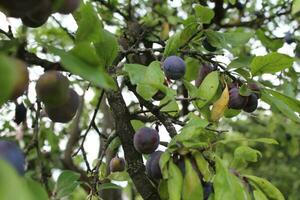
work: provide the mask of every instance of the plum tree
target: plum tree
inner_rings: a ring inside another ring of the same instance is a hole
[[[45,107],[46,113],[47,113],[49,118],[54,122],[66,123],[72,120],[76,113],[79,106],[80,100],[78,95],[73,89],[69,89],[68,94],[68,98],[65,102],[64,104],[57,106],[51,107],[53,106],[48,106],[46,103]]]
[[[110,171],[113,172],[120,172],[125,170],[125,160],[123,158],[115,157],[110,161],[109,167],[110,165]]]
[[[137,131],[134,136],[134,146],[137,151],[144,154],[149,154],[154,152],[157,148],[159,144],[159,136],[158,132],[154,129],[146,127],[143,127]]]
[[[229,92],[229,99],[228,108],[236,109],[240,109],[245,108],[243,107],[247,104],[248,98],[245,96],[243,96],[239,94],[239,88],[236,86],[235,86],[231,88]]]
[[[4,140],[0,140],[0,159],[2,159],[6,161],[13,166],[20,175],[23,175],[25,172],[25,158],[24,154],[21,150],[15,143],[8,141]]]
[[[58,11],[59,13],[64,14],[69,14],[73,12],[78,8],[80,4],[80,0],[62,0],[63,3],[62,4]]]
[[[56,107],[65,104],[65,103],[69,98],[69,96],[70,92],[68,92],[69,88],[69,81],[67,77],[56,71],[46,71],[38,80],[36,86],[36,91],[38,99],[44,103],[48,108],[52,107]]]
[[[256,94],[254,93],[252,93],[248,98],[248,100],[246,104],[243,108],[243,109],[245,112],[249,112],[250,113],[255,111],[257,107],[258,103],[258,99]]]
[[[26,64],[22,61],[18,59],[13,58],[13,62],[15,63],[16,75],[16,81],[10,100],[14,100],[23,95],[26,90],[28,89],[29,81],[29,73]]]
[[[159,162],[160,158],[163,153],[162,151],[156,151],[151,154],[150,154],[149,158],[146,163],[146,172],[148,175],[150,177],[154,179],[161,179],[162,177],[161,168],[160,170]]]
[[[176,80],[180,79],[185,75],[186,67],[184,60],[177,56],[169,56],[164,60],[163,65],[164,72],[167,78],[169,79]]]

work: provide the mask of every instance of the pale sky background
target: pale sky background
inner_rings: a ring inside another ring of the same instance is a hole
[[[91,164],[97,157],[98,150],[99,146],[98,140],[98,135],[95,131],[91,130],[88,135],[85,145],[86,150],[88,159]],[[21,26],[21,20],[12,18],[7,19],[4,14],[0,13],[0,28],[6,31],[8,30],[8,23],[12,25],[12,29],[15,33],[16,27]],[[73,32],[76,32],[77,26],[72,16],[70,15],[64,15],[54,14],[56,19],[62,20],[62,25],[67,28]],[[283,37],[285,33],[291,29],[291,24],[280,24],[281,27],[276,27],[273,34],[279,37]],[[40,75],[43,74],[43,69],[40,67],[30,68],[30,80],[37,80]],[[290,45],[286,44],[278,51],[281,53],[288,54],[286,55],[295,56],[293,51],[296,45],[295,43]],[[252,45],[255,47],[258,47],[253,50],[254,55],[264,55],[267,53],[264,47],[261,47],[260,42],[256,42]],[[35,102],[36,96],[34,87],[35,87],[34,82],[30,84],[29,91],[29,96],[31,103]],[[167,132],[162,125],[160,128],[160,133],[161,141],[169,141],[170,139]],[[227,53],[227,55],[223,56],[218,56],[217,60],[221,61],[224,63],[229,64],[232,59],[231,55]],[[129,93],[123,93],[126,103],[128,104],[135,98],[133,94]],[[274,84],[280,84],[276,76],[270,75],[264,75],[264,78],[272,80]],[[86,93],[86,104],[94,98],[94,94],[91,90]],[[0,125],[5,120],[12,120],[14,117],[12,112],[11,115],[5,116],[0,116]],[[173,0],[172,7],[180,7],[181,5],[180,0]],[[61,142],[60,146],[63,150],[65,148],[66,140]],[[76,91],[80,94],[82,94],[82,89],[75,87]],[[260,101],[259,104],[260,106],[269,107],[268,105]],[[57,124],[56,127],[58,130],[65,125],[62,124]],[[109,31],[113,32],[116,30],[112,27],[106,27]],[[57,177],[59,175],[59,171],[54,171],[54,177]],[[258,8],[259,10],[261,1],[257,1]],[[44,117],[43,120],[48,120],[50,124],[50,120]],[[5,105],[6,106],[14,106],[13,104]],[[49,150],[49,147],[45,147],[45,150]],[[184,13],[179,13],[184,17]],[[163,147],[159,147],[160,149],[164,149]],[[126,185],[126,182],[121,185]],[[52,21],[51,17],[49,21]],[[136,0],[135,2],[140,2]],[[298,71],[300,71],[298,66]],[[29,121],[29,126],[31,123]],[[122,156],[122,153],[119,154]]]

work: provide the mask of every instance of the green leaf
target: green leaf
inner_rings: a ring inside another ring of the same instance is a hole
[[[268,200],[268,199],[264,194],[262,191],[258,190],[254,190],[253,192],[254,200]]]
[[[199,170],[203,176],[203,180],[206,182],[210,182],[213,176],[213,174],[210,169],[209,167],[209,163],[207,161],[199,151],[194,151],[192,154],[196,162],[197,166]]]
[[[56,185],[56,189],[57,197],[60,198],[67,196],[69,196],[76,188],[79,184],[78,179],[79,181],[80,176],[81,175],[72,171],[66,170],[67,171],[63,171],[58,178]]]
[[[223,33],[218,32],[211,30],[207,30],[206,29],[205,34],[208,40],[209,44],[210,44],[215,47],[218,48],[229,48],[227,44],[224,36]]]
[[[268,198],[268,199],[273,200],[285,200],[285,199],[281,192],[267,180],[263,178],[258,177],[250,175],[245,175],[246,178],[250,181],[251,185],[253,185],[261,190]]]
[[[264,56],[256,56],[252,61],[250,65],[252,74],[253,76],[258,75],[260,75],[266,73],[274,73],[280,71],[284,69],[289,68],[292,66],[294,59],[284,54],[276,53],[270,53]]]
[[[138,64],[125,64],[124,67],[124,71],[126,71],[128,73],[130,80],[133,85],[135,85],[142,82],[145,77],[146,71],[147,70],[146,66]]]
[[[244,30],[240,30],[230,31],[223,34],[225,41],[233,47],[239,47],[243,46],[253,37],[254,33],[253,31],[249,31],[242,29]]]
[[[30,193],[33,194],[33,199],[30,200],[49,200],[48,195],[44,188],[43,188],[41,184],[31,179],[26,179],[28,189],[32,192]]]
[[[166,180],[161,180],[159,183],[158,189],[160,198],[162,199],[160,200],[169,200],[168,187],[168,181]]]
[[[187,81],[192,81],[197,79],[199,74],[198,72],[200,67],[200,63],[198,59],[193,58],[189,57],[188,56],[185,60],[186,66],[186,70],[184,78]]]
[[[228,169],[224,166],[223,162],[220,158],[216,156],[216,174],[213,183],[215,193],[214,200],[222,200],[226,199],[235,200],[247,200],[247,195],[239,179],[228,171]]]
[[[161,156],[159,161],[159,165],[161,169],[162,174],[164,179],[167,179],[168,177],[168,163],[170,159],[170,153],[167,151],[165,151]]]
[[[164,57],[167,57],[171,55],[175,55],[177,52],[179,48],[182,45],[181,40],[182,42],[181,37],[181,32],[178,32],[176,33],[168,39],[164,52]]]
[[[169,172],[168,177],[168,187],[169,199],[176,200],[181,200],[182,189],[183,183],[183,177],[181,172],[177,165],[174,164],[172,160],[169,161],[169,165],[168,172]]]
[[[195,34],[199,35],[203,33],[198,30],[199,24],[195,22],[193,22],[191,23],[186,26],[185,26],[180,35],[180,44],[184,44],[188,42],[191,38],[195,36]],[[200,33],[197,33],[198,32]]]
[[[10,97],[14,87],[15,83],[15,75],[16,71],[14,66],[15,64],[12,59],[0,54],[0,106],[1,108],[2,104],[6,102]]]
[[[90,81],[97,86],[107,89],[115,89],[116,87],[114,80],[110,76],[102,67],[96,66],[96,67],[91,65],[75,55],[70,52],[66,52],[63,50],[54,47],[48,46],[49,50],[54,54],[60,56],[61,60],[61,62],[66,69],[75,74],[78,75],[87,80]]]
[[[300,10],[300,0],[294,0],[292,6],[292,15],[298,15]]]
[[[202,98],[200,100],[196,101],[195,101],[198,108],[201,108],[207,104],[215,95],[218,89],[219,85],[219,73],[216,71],[209,73],[205,78],[198,89],[196,97]]]
[[[196,200],[203,199],[203,190],[201,182],[196,171],[194,170],[190,161],[188,158],[186,158],[184,159],[185,167],[185,174],[183,182],[182,200]]]
[[[273,39],[265,35],[264,31],[262,29],[258,29],[256,32],[256,34],[258,38],[264,46],[272,51],[276,51],[283,46],[284,43],[282,39]]]
[[[149,100],[154,96],[159,89],[164,87],[163,84],[165,77],[162,70],[161,71],[160,62],[156,61],[154,61],[148,66],[144,75],[137,87],[137,91],[144,99]]]
[[[100,183],[99,190],[114,189],[122,189],[122,187],[118,185],[111,183],[102,183],[101,185]]]
[[[70,51],[75,56],[79,58],[85,62],[92,66],[97,67],[99,66],[104,67],[102,64],[100,59],[96,53],[96,49],[90,44],[92,43],[86,42],[82,42],[75,44],[74,48]]]
[[[220,140],[215,143],[219,143],[226,144],[232,142],[256,142],[268,144],[277,144],[279,143],[275,140],[271,138],[262,138],[252,139],[246,138],[243,138],[239,139],[230,139]]]
[[[199,20],[201,22],[205,24],[209,24],[214,17],[215,14],[213,10],[208,7],[205,7],[199,4],[200,5],[196,5],[194,9],[195,11],[196,16]]]
[[[113,34],[105,30],[101,30],[101,35],[98,40],[94,42],[94,45],[96,49],[96,51],[102,62],[104,66],[109,66],[112,64],[118,53],[119,48],[117,39],[116,38]]]
[[[234,158],[231,165],[232,167],[233,168],[237,170],[242,169],[246,167],[248,162],[257,162],[258,158],[258,157],[262,157],[262,154],[258,151],[250,147],[246,146],[241,146],[237,148],[236,147],[234,154]]]
[[[0,160],[0,189],[1,199],[6,200],[31,200],[35,199],[33,194],[30,191],[27,186],[26,182],[24,182],[23,178],[19,176],[15,170],[8,163],[1,159]]]
[[[101,22],[98,16],[91,3],[85,3],[84,5],[83,3],[79,10],[75,16],[76,22],[77,20],[78,29],[76,33],[76,42],[91,42],[98,41],[98,40],[101,35],[101,31],[103,30]]]
[[[111,180],[118,181],[126,181],[130,180],[130,178],[129,174],[125,171],[121,172],[115,172],[108,175],[110,176],[106,177]]]
[[[297,123],[299,123],[300,121],[299,117],[296,114],[294,110],[293,110],[281,100],[276,98],[275,98],[267,93],[263,91],[262,90],[262,95],[261,99],[270,105],[276,108],[284,115],[290,119],[296,122]]]
[[[300,113],[300,101],[298,100],[283,94],[273,90],[269,89],[263,89],[267,92],[270,93],[273,97],[278,99],[282,101],[287,105],[293,110],[299,113]]]

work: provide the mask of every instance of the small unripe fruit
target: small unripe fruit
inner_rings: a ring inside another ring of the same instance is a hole
[[[110,162],[110,171],[113,172],[120,172],[125,170],[125,160],[122,158],[117,157],[113,158]]]
[[[161,179],[162,177],[161,168],[160,170],[159,162],[160,158],[163,153],[162,151],[155,151],[154,153],[150,154],[149,158],[146,163],[146,172],[148,175],[150,177],[154,179]]]
[[[54,122],[66,123],[72,120],[76,113],[79,106],[80,100],[78,95],[73,89],[69,89],[69,97],[67,101],[62,105],[55,107],[48,107],[46,104],[45,108],[46,112],[47,113],[49,118]]]
[[[248,98],[247,104],[245,105],[243,109],[245,112],[249,112],[250,113],[255,111],[258,105],[258,99],[256,95],[257,94],[252,93]]]
[[[13,166],[20,175],[23,175],[25,172],[25,158],[24,154],[18,146],[14,143],[9,141],[1,140],[0,141],[0,159],[6,161]]]
[[[169,56],[164,60],[163,65],[164,72],[167,78],[169,79],[176,80],[180,79],[185,75],[186,67],[184,60],[177,56]]]
[[[239,89],[236,87],[232,87],[234,88],[230,89],[229,94],[229,99],[228,108],[236,109],[240,109],[245,108],[243,107],[247,104],[247,100],[248,100],[246,96],[241,96],[239,93]]]
[[[44,103],[47,107],[56,107],[65,104],[69,97],[69,81],[67,77],[56,71],[48,71],[43,74],[38,80],[36,86],[36,90],[38,99]]]
[[[142,127],[144,128],[139,129],[137,133],[134,136],[134,146],[137,151],[143,154],[149,154],[154,152],[157,148],[159,144],[159,136],[158,132],[154,129],[146,127]]]
[[[255,83],[248,83],[247,85],[249,89],[251,89],[257,97],[259,99],[261,96],[261,90],[259,86]]]
[[[207,75],[213,71],[213,67],[209,64],[203,64],[200,70],[199,69],[199,74],[198,79],[197,79],[195,84],[197,88],[198,87],[199,87]]]
[[[64,14],[68,14],[72,13],[78,8],[80,4],[80,0],[63,0],[63,4],[62,5],[58,11],[59,13]]]
[[[26,65],[23,61],[16,59],[14,59],[16,72],[16,80],[13,92],[12,93],[10,100],[14,100],[18,98],[19,97],[24,94],[24,92],[28,89],[29,81],[29,72]]]

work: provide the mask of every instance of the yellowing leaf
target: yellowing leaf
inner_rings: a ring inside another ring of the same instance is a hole
[[[170,27],[168,22],[164,22],[162,25],[161,39],[164,40],[166,40],[169,36]]]
[[[213,107],[211,113],[211,120],[213,121],[217,121],[223,116],[228,104],[229,100],[229,93],[227,85],[223,91],[221,96],[213,105]]]

